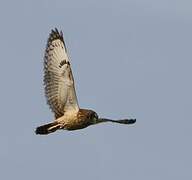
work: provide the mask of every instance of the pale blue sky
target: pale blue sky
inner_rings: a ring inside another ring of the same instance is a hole
[[[67,1],[61,0],[49,1],[44,0],[28,1],[21,0],[15,1],[5,0],[0,2],[0,20],[1,24],[0,35],[0,47],[1,51],[0,72],[1,91],[0,95],[1,115],[0,138],[0,179],[6,180],[13,179],[27,180],[42,179],[50,180],[55,179],[102,180],[125,180],[129,179],[134,180],[144,179],[149,180],[192,180],[192,147],[191,143],[192,131],[192,120],[191,116],[192,106],[192,80],[192,2],[185,0],[123,0],[113,1],[95,0]],[[79,103],[81,107],[94,109],[101,117],[118,118],[130,117],[137,118],[137,123],[132,126],[127,126],[110,124],[103,124],[72,132],[62,131],[46,136],[35,136],[34,131],[35,127],[52,120],[53,115],[46,104],[43,88],[43,56],[47,38],[50,30],[55,27],[63,30],[66,42],[70,55]]]

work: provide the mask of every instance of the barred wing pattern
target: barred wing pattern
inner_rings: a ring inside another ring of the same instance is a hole
[[[63,116],[66,111],[76,111],[76,113],[79,109],[74,85],[74,81],[71,69],[66,47],[64,41],[62,32],[59,33],[57,29],[54,29],[50,34],[47,43],[44,60],[44,75],[45,93],[47,100],[47,102],[54,113],[56,118]]]

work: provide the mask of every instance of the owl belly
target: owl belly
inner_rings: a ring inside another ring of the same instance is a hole
[[[89,126],[90,124],[89,120],[77,119],[75,119],[71,121],[67,121],[65,124],[64,129],[71,130],[76,130],[85,128]]]
[[[69,130],[75,130],[85,128],[90,125],[91,125],[90,120],[84,116],[79,116],[78,114],[70,113],[65,113],[65,115],[61,117],[56,120],[57,121],[62,125],[60,126],[64,128],[62,129]]]

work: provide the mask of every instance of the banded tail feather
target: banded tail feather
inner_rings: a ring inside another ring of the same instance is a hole
[[[55,132],[56,130],[60,129],[60,124],[57,122],[52,122],[54,123],[50,123],[37,127],[35,131],[36,134],[44,135]]]

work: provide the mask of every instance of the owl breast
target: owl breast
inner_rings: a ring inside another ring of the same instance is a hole
[[[69,121],[65,123],[65,127],[64,128],[68,130],[76,130],[85,128],[89,126],[90,125],[91,125],[89,120],[87,119],[74,119],[71,121]]]
[[[89,126],[90,125],[91,125],[89,117],[85,112],[80,111],[76,113],[65,113],[63,117],[60,122],[63,124],[63,128],[67,130],[75,130],[85,128]]]

